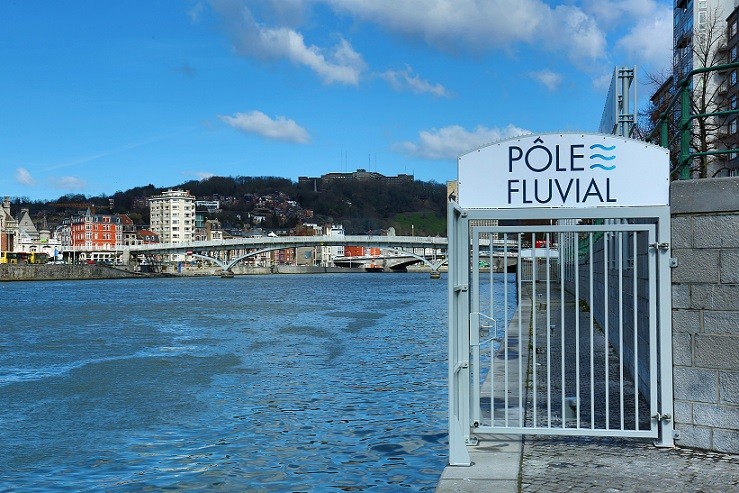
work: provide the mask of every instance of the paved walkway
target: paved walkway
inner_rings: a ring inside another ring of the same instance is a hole
[[[561,492],[661,492],[724,493],[739,492],[739,455],[726,454],[688,449],[655,447],[650,439],[640,439],[605,437],[578,437],[531,435],[489,436],[482,436],[479,444],[468,448],[473,463],[472,467],[446,467],[435,493],[493,492],[497,493],[540,492],[552,493]],[[521,357],[529,359],[524,353],[529,344],[522,340]],[[529,396],[526,407],[530,412],[532,404]],[[605,398],[596,391],[596,399]],[[548,327],[539,322],[538,327]],[[555,347],[555,355],[560,349]]]
[[[676,448],[662,449],[655,447],[648,441],[634,439],[526,436],[523,441],[512,436],[511,440],[481,441],[477,447],[469,447],[474,464],[470,467],[447,467],[437,488],[436,493],[507,493],[530,492],[554,493],[561,492],[647,493],[656,492],[685,493],[739,493],[739,455]]]

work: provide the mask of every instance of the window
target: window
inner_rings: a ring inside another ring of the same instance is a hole
[[[736,134],[737,132],[737,119],[733,120],[729,123],[729,134],[732,135]]]
[[[737,108],[737,95],[735,94],[733,94],[730,99],[730,109],[732,109],[732,110]]]
[[[732,70],[730,74],[730,83],[732,86],[736,84],[737,82],[737,74],[736,70]]]
[[[735,61],[737,58],[737,54],[738,50],[736,45],[732,47],[730,51],[730,61]]]
[[[733,160],[737,158],[737,154],[736,152],[732,152],[730,153],[729,154],[729,160]],[[736,148],[736,144],[732,144],[730,148],[732,151],[736,151],[737,147]]]

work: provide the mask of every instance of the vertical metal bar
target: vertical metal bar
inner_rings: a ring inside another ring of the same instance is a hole
[[[690,179],[690,137],[691,127],[690,123],[691,95],[691,91],[687,83],[681,89],[681,103],[680,126],[679,130],[680,134],[680,150],[678,166],[679,174],[679,179]]]
[[[594,330],[595,326],[594,319],[594,292],[594,272],[593,267],[594,263],[593,250],[594,235],[590,231],[588,244],[589,244],[589,312],[590,352],[589,358],[590,362],[590,399],[591,415],[590,419],[591,423],[591,429],[595,429],[595,401],[594,348]]]
[[[490,409],[491,423],[492,424],[494,417],[495,387],[494,357],[495,349],[495,342],[497,339],[497,324],[493,322],[495,321],[494,296],[494,288],[495,286],[493,274],[493,232],[489,233],[489,254],[488,258],[489,280],[489,293],[490,319],[488,325],[492,322],[492,326],[488,331],[488,337],[490,341],[490,366],[488,370],[490,375],[490,401],[489,405]],[[493,333],[491,335],[491,329]]]
[[[605,372],[604,376],[605,394],[605,429],[610,429],[610,399],[609,368],[609,321],[610,317],[609,310],[609,264],[608,241],[610,232],[604,231],[603,237],[604,279],[604,366]]]
[[[656,320],[657,314],[656,298],[657,294],[656,274],[656,264],[657,248],[652,246],[655,242],[655,234],[653,229],[649,229],[648,247],[649,251],[648,255],[649,297],[649,340],[650,362],[650,414],[659,413],[658,404],[658,379],[657,375],[658,370],[657,331],[657,324]],[[652,429],[660,425],[660,422],[653,419]]]
[[[580,340],[580,315],[579,311],[580,299],[580,291],[579,252],[579,244],[578,247],[578,259],[575,265],[575,271],[574,275],[575,279],[575,304],[574,311],[575,333],[574,337],[575,343],[575,385],[576,387],[575,394],[576,428],[579,429],[581,425],[580,420]]]
[[[518,342],[519,357],[517,358],[518,364],[518,399],[519,404],[518,408],[519,412],[519,426],[524,427],[523,411],[523,407],[525,404],[523,391],[524,387],[523,376],[522,352],[523,344],[522,313],[522,279],[521,233],[518,233],[517,237],[518,257],[517,275],[518,281],[517,306],[518,306]]]
[[[637,231],[632,232],[633,238],[632,250],[633,282],[632,290],[633,290],[632,308],[633,314],[633,330],[634,364],[633,369],[635,392],[635,430],[639,430],[639,403],[640,391],[639,368],[638,310],[638,285],[637,281],[638,275]]]
[[[619,368],[620,400],[620,429],[624,430],[625,426],[624,413],[624,360],[624,348],[623,339],[624,335],[623,312],[623,232],[619,230],[617,243],[618,253],[618,324],[619,333],[618,346]]]
[[[560,356],[561,366],[560,370],[561,386],[561,408],[560,412],[562,428],[566,428],[566,377],[565,372],[566,368],[565,345],[566,338],[565,337],[565,285],[560,290]],[[562,272],[563,280],[565,277],[565,266],[562,262]],[[572,260],[572,255],[568,255],[567,264],[569,265]],[[563,244],[565,243],[566,237],[563,233],[561,239]],[[573,250],[576,256],[577,249]],[[573,245],[567,245],[571,247]]]
[[[670,213],[669,207],[664,207],[660,215],[658,223],[660,243],[668,248],[660,249],[658,266],[659,272],[658,280],[660,293],[659,304],[659,332],[660,396],[661,416],[667,415],[674,416],[673,375],[672,333],[671,270],[669,262],[671,255],[670,247],[671,241]],[[664,419],[659,422],[659,440],[656,445],[660,447],[674,447],[674,419]]]
[[[471,359],[471,363],[469,367],[471,382],[470,402],[471,420],[479,423],[481,415],[480,402],[480,387],[481,383],[480,374],[480,340],[479,336],[480,328],[480,274],[479,270],[480,246],[480,235],[473,227],[472,236],[472,256],[470,265],[472,269],[472,278],[469,287],[469,296],[471,301],[469,330]]]
[[[532,301],[534,306],[532,316],[532,333],[531,337],[532,349],[532,393],[533,401],[532,408],[533,426],[535,429],[538,425],[537,419],[538,415],[537,402],[537,347],[536,343],[537,335],[537,313],[539,308],[537,302],[536,282],[538,266],[537,263],[538,260],[536,252],[536,233],[532,233],[531,263],[532,269],[531,277],[532,289]]]
[[[546,260],[546,324],[545,328],[546,334],[547,378],[547,427],[551,429],[552,415],[551,402],[552,398],[551,383],[551,275],[550,271],[551,265],[550,261],[551,249],[551,233],[547,232],[545,236]]]
[[[503,331],[504,345],[504,395],[504,423],[507,428],[509,424],[508,408],[509,410],[509,389],[508,358],[508,308],[508,234],[504,232],[503,259],[503,266],[504,271],[503,288],[504,293],[503,297],[504,309]]]

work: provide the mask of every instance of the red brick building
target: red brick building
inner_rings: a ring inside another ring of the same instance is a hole
[[[122,244],[123,229],[120,217],[116,215],[96,214],[92,214],[89,209],[84,215],[73,217],[71,223],[71,245],[73,246],[104,250],[109,249],[113,249],[118,245]]]

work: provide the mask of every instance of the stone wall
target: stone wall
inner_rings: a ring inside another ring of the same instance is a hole
[[[672,255],[679,264],[672,270],[675,426],[679,434],[677,445],[739,454],[739,178],[679,181],[671,184],[672,234]]]
[[[140,277],[142,275],[102,265],[61,265],[45,264],[37,265],[33,264],[29,265],[0,264],[0,281],[33,281],[56,280],[79,280],[102,279],[121,278]]]

